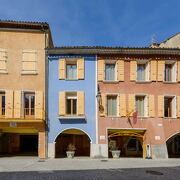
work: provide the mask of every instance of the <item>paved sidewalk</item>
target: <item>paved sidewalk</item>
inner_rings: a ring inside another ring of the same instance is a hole
[[[109,169],[114,169],[131,168],[135,168],[156,167],[175,167],[179,166],[178,169],[180,166],[180,159],[157,160],[150,160],[134,158],[109,159],[88,159],[84,158],[64,159],[45,159],[44,161],[34,157],[1,157],[0,160],[0,172],[4,172],[25,171],[43,171],[50,172],[56,170],[78,170]]]

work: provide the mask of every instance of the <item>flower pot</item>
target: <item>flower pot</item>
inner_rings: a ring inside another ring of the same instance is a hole
[[[114,159],[118,159],[120,156],[120,150],[113,150],[115,151],[111,151],[112,155],[112,156]]]
[[[67,158],[72,159],[74,157],[75,151],[66,151],[67,157]]]

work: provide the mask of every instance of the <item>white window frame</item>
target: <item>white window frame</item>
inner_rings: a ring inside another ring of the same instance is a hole
[[[119,117],[120,112],[119,108],[120,110],[119,106],[120,108],[120,101],[118,97],[119,97],[119,94],[115,93],[110,93],[112,94],[106,94],[106,99],[105,97],[106,101],[106,116],[109,117]],[[107,114],[108,111],[108,107],[107,109],[108,104],[107,106],[107,100],[108,96],[116,96],[116,115],[112,116],[114,115],[108,115],[108,112]]]
[[[177,106],[176,99],[177,97],[174,95],[164,95],[164,99],[167,98],[172,98],[172,116],[171,117],[167,117],[163,116],[166,118],[177,118],[176,111]],[[164,102],[165,104],[165,101]],[[164,110],[165,110],[165,109],[164,108]],[[165,113],[164,112],[164,114],[165,114]]]
[[[164,70],[165,72],[165,65],[167,64],[171,64],[172,66],[172,81],[165,81],[165,77],[163,81],[168,83],[169,82],[177,82],[177,61],[173,61],[165,60]]]
[[[66,92],[65,101],[65,112],[66,116],[76,116],[78,111],[78,102],[77,91],[71,92],[67,91],[69,92]],[[67,114],[67,99],[76,99],[76,114]]]
[[[115,81],[114,82],[118,81],[118,72],[117,61],[115,60],[105,60],[104,67],[104,78],[106,82],[110,81],[108,82],[112,82]],[[106,80],[106,65],[109,64],[115,65],[114,72],[114,80],[110,80]]]
[[[136,80],[137,82],[141,82],[150,81],[150,64],[149,60],[137,60],[136,71]],[[137,71],[138,64],[144,64],[145,66],[145,80],[144,81],[138,80],[137,76],[138,70]]]
[[[26,75],[26,74],[28,75],[31,74],[29,75],[34,74],[32,75],[36,74],[37,74],[37,51],[35,50],[23,50],[22,53],[22,69],[21,74]],[[35,70],[33,71],[23,70],[23,62],[35,62]],[[25,53],[35,53],[36,54],[35,59],[35,61],[31,60],[33,61],[25,61],[23,58],[23,54]]]
[[[148,117],[149,115],[148,111],[149,113],[149,96],[146,94],[135,94],[135,109],[136,107],[136,97],[144,97],[144,116],[138,116],[139,118]]]

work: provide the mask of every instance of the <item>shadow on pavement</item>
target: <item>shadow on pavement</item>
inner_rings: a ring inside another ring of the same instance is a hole
[[[42,171],[10,172],[1,172],[0,175],[0,180],[72,180],[102,180],[134,180],[165,180],[179,180],[180,178],[180,166],[176,166],[178,167],[169,167],[147,168],[142,168],[120,169],[109,169],[87,170],[69,170],[47,171]]]

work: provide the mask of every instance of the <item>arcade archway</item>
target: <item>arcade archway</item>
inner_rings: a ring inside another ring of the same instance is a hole
[[[56,141],[55,150],[55,157],[58,158],[62,157],[66,157],[66,154],[67,148],[69,144],[73,144],[75,147],[76,148],[75,153],[75,157],[84,156],[90,156],[90,139],[88,135],[84,132],[78,129],[69,129],[65,130],[58,135],[55,141]]]

